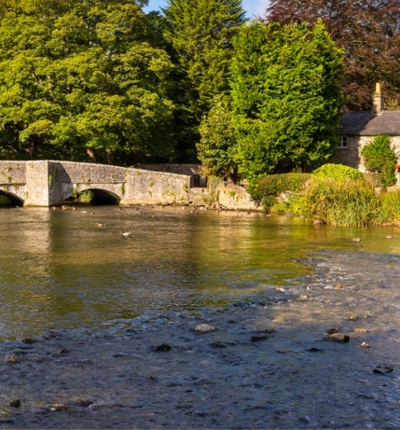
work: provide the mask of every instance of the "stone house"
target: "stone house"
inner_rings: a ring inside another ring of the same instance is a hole
[[[393,149],[400,155],[400,111],[392,111],[384,110],[384,98],[381,93],[380,84],[376,84],[376,92],[373,98],[373,105],[371,111],[365,111],[344,113],[340,120],[340,127],[337,153],[330,162],[343,164],[358,169],[363,172],[366,171],[361,154],[361,151],[364,146],[371,142],[374,136],[382,134],[390,136]],[[398,184],[400,178],[398,176]]]

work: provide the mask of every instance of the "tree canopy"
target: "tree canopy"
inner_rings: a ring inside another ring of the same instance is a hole
[[[198,155],[203,167],[203,172],[204,176],[230,177],[234,176],[237,166],[234,160],[236,148],[236,134],[234,126],[232,113],[229,105],[229,101],[228,97],[216,96],[213,105],[208,114],[203,120],[200,128],[201,140],[197,145]]]
[[[384,82],[384,92],[391,105],[398,108],[400,101],[400,76],[398,72],[400,65],[400,0],[271,0],[266,13],[266,23],[277,22],[281,24],[298,23],[307,23],[311,25],[319,19],[323,21],[330,36],[337,45],[344,49],[344,56],[345,74],[340,84],[347,98],[346,109],[353,110],[369,109],[371,105],[371,97],[376,82]]]
[[[147,155],[167,157],[171,150],[165,137],[172,120],[173,105],[166,95],[165,81],[173,66],[165,51],[152,44],[152,28],[147,18],[142,14],[141,4],[133,0],[43,0],[39,2],[34,0],[5,0],[0,6],[0,153],[6,153],[8,157],[48,158],[55,154],[58,158],[85,159],[87,152],[94,160],[126,164],[141,160]]]
[[[178,55],[179,61],[187,76],[198,95],[201,104],[208,106],[214,96],[228,90],[229,64],[233,54],[232,39],[238,32],[240,27],[245,21],[245,13],[239,0],[168,0],[168,6],[163,10],[168,24],[165,33]]]
[[[237,160],[240,170],[252,181],[266,174],[273,173],[285,162],[291,162],[300,167],[304,164],[315,166],[323,163],[332,155],[336,146],[339,111],[343,104],[343,96],[337,84],[342,75],[342,53],[330,39],[323,24],[319,22],[309,29],[306,25],[297,25],[281,26],[275,23],[265,26],[258,21],[244,28],[234,43],[236,54],[232,63],[232,103],[234,120],[237,137]]]
[[[241,26],[245,21],[245,13],[241,4],[241,0],[168,0],[167,6],[163,11],[165,15],[163,30],[165,41],[169,44],[171,57],[175,66],[174,80],[171,84],[171,98],[176,106],[175,113],[175,125],[177,145],[181,152],[186,153],[186,158],[197,154],[195,145],[200,139],[199,128],[202,117],[207,114],[212,104],[213,97],[227,92],[229,88],[229,65],[234,53],[232,43],[233,38],[238,32]]]

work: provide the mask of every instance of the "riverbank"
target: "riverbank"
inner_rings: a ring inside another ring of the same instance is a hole
[[[230,428],[283,428],[400,428],[399,336],[396,322],[399,317],[397,281],[400,274],[398,255],[327,251],[302,262],[314,268],[314,274],[293,281],[290,285],[268,288],[266,300],[258,302],[241,302],[196,314],[170,313],[151,319],[122,320],[87,330],[51,331],[37,337],[4,342],[0,346],[0,374],[3,408],[0,428],[58,429],[65,428],[168,428]],[[350,336],[350,343],[341,343],[324,340],[332,327]],[[194,331],[201,324],[207,324],[216,328],[206,334]],[[394,369],[389,374],[378,374],[373,371],[379,365]],[[371,348],[361,347],[366,342]]]

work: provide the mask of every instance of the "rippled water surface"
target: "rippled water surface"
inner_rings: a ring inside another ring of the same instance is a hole
[[[297,219],[252,213],[216,212],[176,208],[120,207],[81,207],[75,211],[26,208],[0,209],[0,355],[4,357],[0,362],[0,428],[7,428],[10,418],[18,428],[359,428],[400,428],[400,289],[400,230],[393,228],[337,228],[309,224]],[[350,335],[351,342],[344,344],[323,341],[331,327]],[[217,331],[199,337],[192,329],[201,322],[215,324]],[[383,376],[372,372],[378,364],[394,370]],[[168,343],[171,349],[166,354],[157,352],[157,345]],[[9,404],[17,398],[23,402],[18,411]],[[64,404],[60,414],[51,404]],[[33,345],[22,339],[37,337]],[[372,348],[360,347],[364,341]],[[123,238],[122,231],[132,233]]]
[[[348,251],[346,258],[351,260],[352,251],[388,253],[400,253],[400,240],[387,240],[384,236],[397,233],[392,229],[344,229],[310,225],[296,219],[232,212],[217,213],[197,210],[191,213],[190,209],[137,207],[120,208],[110,206],[58,211],[41,208],[0,209],[0,263],[1,313],[0,338],[4,339],[36,334],[51,329],[65,329],[87,327],[165,313],[200,310],[206,307],[222,306],[236,301],[264,299],[272,288],[291,284],[291,280],[310,273],[310,268],[295,260],[308,256],[310,251],[331,249]],[[352,241],[353,236],[359,236],[364,240],[359,244]],[[130,237],[122,237],[120,231],[131,232]]]

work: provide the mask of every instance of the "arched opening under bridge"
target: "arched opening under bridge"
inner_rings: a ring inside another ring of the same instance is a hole
[[[8,207],[23,206],[23,200],[11,193],[5,192],[7,191],[0,190],[0,207]]]
[[[72,196],[64,201],[66,202],[80,204],[105,205],[118,205],[120,201],[120,197],[115,194],[111,192],[106,190],[93,188],[90,188],[77,193],[75,196]]]

